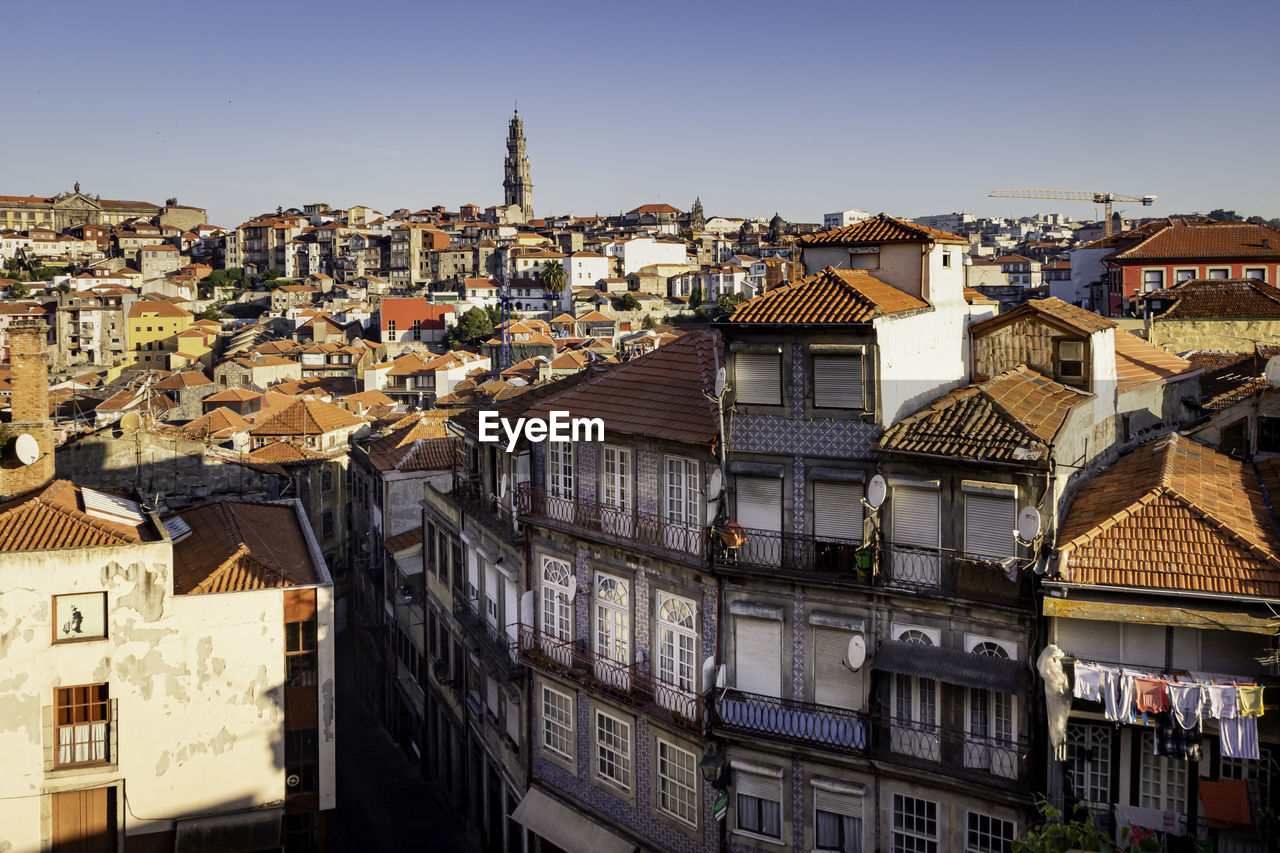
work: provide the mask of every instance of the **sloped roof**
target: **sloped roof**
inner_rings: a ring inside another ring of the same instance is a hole
[[[1030,315],[1034,315],[1068,327],[1086,335],[1116,327],[1115,321],[1073,305],[1055,297],[1050,297],[1042,299],[1029,300],[1008,311],[972,326],[970,332],[976,335],[980,335],[990,330]]]
[[[1145,239],[1116,253],[1112,258],[1117,261],[1167,259],[1280,258],[1280,231],[1268,225],[1237,222],[1192,222],[1173,218]]]
[[[1187,360],[1150,343],[1125,330],[1117,329],[1115,333],[1115,351],[1118,388],[1122,392],[1154,382],[1187,376],[1198,371],[1198,367]]]
[[[1187,354],[1188,361],[1204,369],[1206,374],[1200,379],[1200,403],[1206,410],[1217,411],[1249,398],[1271,387],[1263,375],[1266,357],[1263,353],[1195,351]]]
[[[728,323],[777,324],[850,324],[866,323],[875,318],[929,307],[927,302],[881,281],[864,270],[838,270],[828,267],[820,273],[766,292],[738,305],[728,319]]]
[[[923,226],[882,213],[876,216],[833,230],[803,236],[797,242],[802,246],[871,244],[906,242],[934,242],[967,244],[967,239],[951,233]]]
[[[709,444],[719,433],[719,409],[706,395],[713,392],[717,365],[723,363],[719,338],[713,331],[698,331],[603,373],[588,376],[565,392],[543,398],[528,411],[528,416],[547,418],[552,410],[568,410],[572,417],[602,418],[606,431],[652,437],[693,444]]]
[[[1059,536],[1059,570],[1064,580],[1075,583],[1246,595],[1280,596],[1280,542],[1258,478],[1251,466],[1175,433],[1142,446],[1102,471],[1079,491],[1064,519]]]
[[[174,593],[179,595],[251,590],[316,583],[322,576],[312,561],[294,506],[221,500],[188,508],[163,520],[168,522],[178,516],[192,531],[174,544]]]
[[[134,526],[90,516],[86,511],[80,487],[68,480],[58,479],[38,491],[0,505],[0,552],[46,550],[133,544],[158,538],[146,523]]]
[[[226,407],[217,407],[202,416],[183,425],[180,429],[185,435],[202,437],[221,434],[228,431],[235,432],[248,429],[250,425],[249,421],[233,410]]]
[[[237,387],[232,387],[215,393],[203,399],[205,403],[223,403],[234,402],[238,403],[261,398],[262,394],[245,388]]]
[[[257,437],[274,435],[289,436],[318,435],[363,423],[362,419],[337,406],[308,397],[296,401],[271,417],[251,428],[251,434]]]
[[[1182,282],[1168,288],[1144,294],[1143,298],[1150,300],[1173,300],[1172,304],[1163,312],[1156,316],[1156,320],[1193,319],[1280,319],[1280,289],[1255,279],[1242,278],[1238,279],[1195,279]]]
[[[926,454],[981,461],[1037,461],[1049,458],[1052,445],[1072,407],[1093,399],[1091,395],[1055,382],[1022,365],[987,380],[958,389],[939,398],[922,410],[901,420],[886,431],[879,441],[880,450]]]
[[[385,540],[383,546],[388,553],[395,554],[423,544],[424,536],[422,525]]]

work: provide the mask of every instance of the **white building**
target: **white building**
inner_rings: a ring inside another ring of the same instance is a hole
[[[644,267],[657,264],[686,264],[688,257],[687,246],[681,241],[662,241],[649,237],[636,237],[615,241],[604,246],[605,254],[620,259],[622,267],[621,274],[625,276]]]
[[[824,229],[829,230],[845,227],[866,219],[872,216],[869,212],[857,209],[848,209],[823,214],[823,221]]]

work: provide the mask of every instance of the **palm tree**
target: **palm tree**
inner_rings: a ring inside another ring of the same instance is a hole
[[[559,294],[565,289],[567,282],[566,272],[558,260],[550,260],[543,268],[539,274],[539,279],[548,294]]]

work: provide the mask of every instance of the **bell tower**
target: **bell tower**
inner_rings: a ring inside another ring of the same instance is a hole
[[[510,121],[504,172],[504,202],[507,206],[518,205],[522,212],[524,220],[528,221],[533,218],[532,197],[532,185],[522,121],[517,110]]]

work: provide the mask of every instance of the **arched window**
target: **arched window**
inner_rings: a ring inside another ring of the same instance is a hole
[[[659,593],[658,626],[658,676],[662,681],[690,692],[695,691],[696,643],[694,607],[690,601]]]
[[[907,629],[902,632],[899,637],[899,641],[904,643],[931,646],[933,645],[931,638],[923,631],[915,629]]]
[[[573,580],[568,562],[544,556],[542,566],[542,598],[543,602],[542,615],[542,632],[556,640],[567,641],[572,637],[572,615],[570,597]]]

